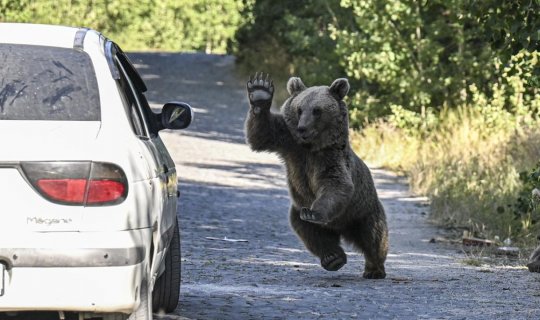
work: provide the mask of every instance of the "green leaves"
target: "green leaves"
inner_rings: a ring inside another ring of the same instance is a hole
[[[301,75],[307,83],[323,84],[345,73],[349,77],[352,87],[350,103],[352,125],[358,126],[372,119],[392,114],[392,106],[398,106],[424,117],[426,110],[439,110],[472,103],[477,92],[488,100],[502,101],[502,108],[514,112],[519,109],[515,107],[520,91],[532,98],[531,88],[538,83],[538,68],[534,67],[528,73],[509,77],[502,72],[501,65],[507,65],[523,49],[531,53],[538,48],[540,18],[533,13],[539,11],[538,2],[522,1],[499,3],[493,0],[474,2],[459,0],[411,1],[401,0],[329,1],[313,0],[296,2],[259,0],[254,2],[252,22],[242,27],[237,35],[239,46],[237,56],[249,69],[264,68],[283,70],[283,76]]]
[[[482,31],[480,33],[505,59],[523,49],[531,51],[540,50],[539,34],[540,26],[540,18],[537,16],[540,9],[540,1],[503,1],[489,0],[487,1],[478,2],[469,7],[472,14],[477,17],[478,22],[482,25]]]
[[[352,11],[346,8],[340,7],[340,0],[308,0],[298,1],[276,0],[256,0],[251,12],[253,19],[241,27],[236,35],[238,47],[235,54],[245,69],[252,70],[271,70],[276,82],[285,82],[288,77],[293,75],[300,76],[307,85],[329,85],[335,79],[346,75],[340,63],[339,53],[335,49],[336,45],[335,40],[331,38],[330,26],[337,26],[345,28],[352,24]],[[284,84],[277,86],[285,88]]]
[[[126,50],[204,51],[208,53],[226,53],[228,45],[239,27],[245,20],[241,13],[244,8],[248,6],[251,1],[232,0],[200,0],[196,1],[180,0],[104,0],[83,1],[67,0],[45,0],[41,1],[19,0],[0,0],[0,21],[26,22],[91,27],[103,33],[117,42]]]

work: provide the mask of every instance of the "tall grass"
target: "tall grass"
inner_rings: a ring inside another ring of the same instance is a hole
[[[519,177],[520,171],[530,171],[540,159],[540,122],[527,115],[520,116],[493,105],[488,105],[481,108],[465,106],[449,111],[444,111],[436,117],[435,121],[422,121],[413,126],[409,125],[404,126],[394,119],[370,124],[361,131],[352,133],[353,146],[358,155],[373,165],[381,166],[405,173],[409,178],[411,189],[414,193],[427,196],[431,199],[432,216],[435,221],[443,225],[468,229],[478,236],[508,238],[523,241],[530,241],[537,236],[539,229],[530,216],[519,215],[513,208],[522,186]]]

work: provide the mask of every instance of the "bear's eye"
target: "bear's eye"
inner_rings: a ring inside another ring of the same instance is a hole
[[[320,108],[314,108],[312,112],[313,115],[318,117],[319,116],[321,115],[322,111]]]
[[[302,114],[302,109],[298,108],[298,116],[301,116]]]

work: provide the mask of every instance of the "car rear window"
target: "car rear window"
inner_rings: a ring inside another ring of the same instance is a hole
[[[74,49],[53,47],[12,44],[0,44],[0,120],[55,120],[78,121],[100,121],[100,107],[98,87],[94,69],[90,57],[85,53]]]

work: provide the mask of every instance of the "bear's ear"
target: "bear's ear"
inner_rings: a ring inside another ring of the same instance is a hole
[[[347,94],[350,88],[350,86],[347,79],[345,78],[339,78],[334,81],[330,87],[329,90],[332,96],[333,96],[339,101],[343,99]]]
[[[287,85],[287,89],[290,95],[292,95],[297,94],[306,89],[306,87],[300,78],[296,77],[292,77],[288,80]]]

